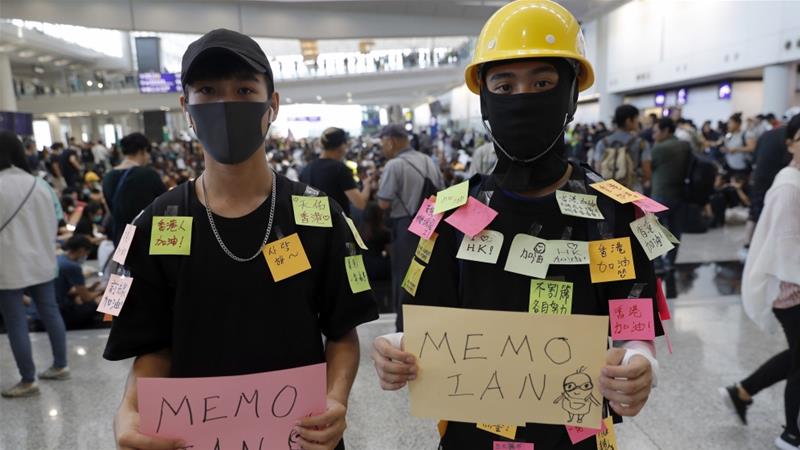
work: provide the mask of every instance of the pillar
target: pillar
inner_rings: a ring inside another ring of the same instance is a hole
[[[763,74],[763,100],[761,113],[773,113],[779,117],[791,106],[796,88],[795,84],[796,80],[796,68],[795,64],[788,63],[765,66]]]
[[[598,95],[598,121],[603,121],[610,129],[614,113],[616,108],[623,104],[623,95],[608,91],[608,69],[607,64],[609,43],[608,42],[609,31],[608,26],[608,15],[606,14],[597,19],[596,47],[597,53],[596,61],[594,61],[595,83]]]
[[[4,111],[17,112],[17,105],[16,100],[9,56],[4,53],[0,53],[0,111]]]
[[[65,142],[65,138],[61,131],[61,123],[60,119],[57,115],[51,114],[46,116],[46,117],[50,130],[52,142]]]

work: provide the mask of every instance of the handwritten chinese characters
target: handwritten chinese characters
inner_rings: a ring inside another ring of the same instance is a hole
[[[345,266],[348,279],[352,292],[355,294],[366,291],[371,289],[364,264],[363,255],[355,255],[351,256],[345,257]]]
[[[513,442],[499,441],[493,442],[493,446],[492,450],[534,450],[534,444],[532,443]]]
[[[118,275],[112,274],[96,311],[114,316],[118,316],[123,306],[133,281],[132,277],[122,277]]]
[[[557,190],[556,197],[561,213],[565,215],[591,219],[598,219],[603,220],[604,218],[597,205],[597,196]]]
[[[120,265],[124,265],[136,230],[136,226],[131,224],[127,224],[121,237],[114,254],[112,259]]]
[[[636,275],[634,265],[630,239],[628,236],[624,238],[612,239],[589,242],[590,266],[591,283],[599,283],[635,279]]]
[[[536,278],[545,278],[552,258],[548,252],[548,241],[534,236],[519,233],[515,236],[510,249],[504,270],[511,272]]]
[[[281,281],[304,271],[311,269],[310,263],[308,259],[298,234],[295,233],[282,239],[269,243],[264,247],[263,252],[275,282]]]
[[[596,442],[597,450],[618,450],[617,442],[613,422],[613,418],[610,416],[603,420],[604,428],[597,436]]]
[[[488,432],[494,434],[504,437],[508,439],[514,439],[516,435],[517,426],[511,425],[497,425],[489,424],[480,423],[476,424],[477,428]]]
[[[152,255],[190,255],[191,246],[192,222],[193,218],[189,216],[153,216],[152,221],[151,238],[149,252]]]
[[[533,279],[531,282],[529,312],[533,314],[550,315],[568,315],[572,313],[573,288],[573,283],[567,282],[548,280],[539,280]]]
[[[651,341],[655,339],[655,333],[653,309],[652,299],[620,299],[620,300],[609,300],[609,309],[611,328],[611,335],[614,340],[642,340]]]
[[[420,260],[427,264],[429,263],[433,250],[436,241],[438,237],[438,233],[433,233],[430,239],[420,238],[418,245],[415,252],[415,256]]]
[[[440,214],[463,205],[467,202],[469,186],[469,180],[465,181],[450,187],[437,193],[436,198],[436,205],[434,210],[434,214]]]
[[[401,285],[402,288],[407,291],[410,295],[415,296],[425,266],[419,264],[416,260],[412,259],[412,260],[406,275]]]
[[[642,199],[642,195],[636,192],[632,191],[613,179],[591,184],[591,187],[622,204],[633,202]]]
[[[667,253],[675,247],[663,232],[662,228],[658,225],[656,217],[650,213],[630,223],[631,230],[641,245],[650,260],[652,260]]]
[[[434,211],[435,205],[434,200],[429,198],[424,201],[417,213],[408,229],[411,232],[425,239],[429,239],[435,230],[442,218],[444,214],[435,214]]]
[[[295,222],[298,225],[318,227],[333,227],[332,223],[329,200],[328,197],[316,197],[292,195],[292,199]]]

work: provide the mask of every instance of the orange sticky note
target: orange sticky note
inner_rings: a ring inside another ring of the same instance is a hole
[[[112,320],[112,316],[109,314],[104,314],[102,321],[105,322],[111,322]]]
[[[280,281],[310,269],[311,266],[303,247],[298,234],[295,233],[282,239],[267,244],[262,251],[266,259],[273,278],[276,282]]]
[[[613,179],[591,184],[590,186],[600,192],[622,204],[630,203],[642,199],[642,195],[636,192],[632,191]]]
[[[513,425],[496,425],[479,423],[475,425],[480,429],[488,432],[494,434],[504,437],[508,439],[515,439],[517,428],[517,426]]]
[[[597,450],[617,450],[618,448],[615,432],[613,421],[613,418],[609,416],[602,421],[606,428],[597,434],[596,441]]]
[[[590,269],[591,283],[600,283],[635,279],[636,277],[631,246],[631,242],[629,237],[589,242]]]

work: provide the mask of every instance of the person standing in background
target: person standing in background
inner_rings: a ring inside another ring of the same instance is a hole
[[[742,127],[742,118],[741,113],[736,113],[729,118],[728,125],[728,131],[725,137],[723,147],[720,149],[725,156],[725,165],[730,175],[740,175],[748,181],[751,169],[751,157],[756,145],[754,139],[750,139],[746,132]]]
[[[638,136],[639,130],[639,109],[632,105],[626,104],[618,107],[615,112],[613,121],[616,127],[614,132],[597,140],[594,153],[594,166],[605,179],[615,179],[627,187],[640,191],[649,188],[652,171],[650,146],[646,140]]]

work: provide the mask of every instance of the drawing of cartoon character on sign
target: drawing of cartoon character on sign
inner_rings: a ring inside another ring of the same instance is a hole
[[[577,423],[582,423],[583,417],[591,411],[592,404],[598,406],[602,405],[596,400],[591,392],[594,386],[591,377],[583,372],[587,367],[581,367],[577,372],[566,377],[563,383],[563,393],[552,403],[557,404],[560,400],[562,403],[562,407],[569,415],[568,421],[573,423],[577,417]]]

